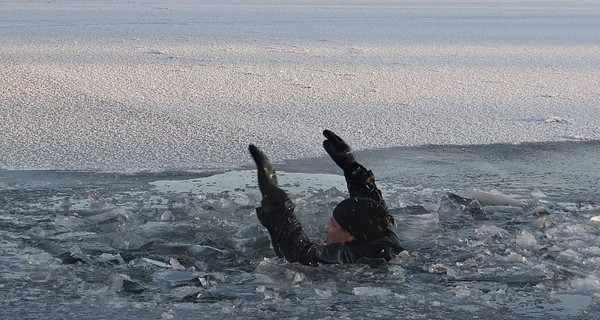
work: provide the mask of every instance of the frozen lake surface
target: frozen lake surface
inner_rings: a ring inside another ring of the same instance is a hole
[[[368,6],[359,1],[267,1],[255,6],[244,1],[170,1],[62,1],[0,2],[0,167],[10,169],[133,171],[147,170],[158,171],[230,166],[234,168],[247,163],[246,148],[249,142],[261,146],[275,161],[322,155],[320,131],[328,127],[361,149],[437,144],[477,144],[600,139],[600,32],[600,4],[596,1],[431,1],[384,1]]]
[[[0,1],[0,318],[142,319],[387,318],[424,319],[594,319],[600,314],[600,191],[598,187],[600,162],[600,3],[596,1],[376,1],[260,1],[86,1]],[[398,223],[397,230],[407,250],[388,264],[376,267],[362,265],[310,268],[277,260],[254,212],[259,196],[247,145],[254,142],[276,163],[282,185],[293,196],[299,217],[311,238],[320,242],[333,207],[346,196],[343,178],[321,148],[321,130],[330,128],[352,144],[360,161],[373,170]]]

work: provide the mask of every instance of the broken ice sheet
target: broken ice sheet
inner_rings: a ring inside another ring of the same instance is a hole
[[[134,233],[130,231],[120,231],[118,232],[112,232],[103,234],[102,237],[103,241],[107,243],[116,249],[138,249],[142,247],[147,244],[152,242],[152,240],[142,236]]]
[[[165,270],[157,272],[153,275],[153,281],[158,284],[163,285],[161,286],[176,287],[186,285],[190,286],[192,285],[197,286],[201,284],[198,279],[205,276],[205,273],[196,272],[181,270]]]
[[[109,288],[114,292],[126,291],[130,292],[137,293],[144,291],[148,288],[140,282],[133,279],[127,274],[118,273],[110,276],[109,279]]]
[[[175,258],[170,258],[169,261],[170,264],[174,271],[175,270],[185,270],[185,267]]]
[[[127,209],[123,208],[117,208],[90,216],[84,218],[85,223],[89,225],[97,225],[106,223],[111,222],[122,222],[132,218],[133,216],[131,211]]]

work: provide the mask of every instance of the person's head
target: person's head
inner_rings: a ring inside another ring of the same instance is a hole
[[[367,241],[376,239],[384,235],[385,231],[394,223],[394,218],[390,215],[385,206],[378,202],[368,198],[354,197],[342,201],[335,207],[331,221],[327,229],[326,243],[330,244],[333,243],[347,242],[355,240],[365,240]]]

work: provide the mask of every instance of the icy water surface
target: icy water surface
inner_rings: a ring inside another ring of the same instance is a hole
[[[0,315],[2,319],[24,318],[31,319],[130,319],[133,315],[145,319],[189,319],[212,318],[253,319],[266,318],[315,319],[366,318],[441,319],[591,319],[600,314],[600,219],[599,190],[600,144],[592,142],[475,146],[435,146],[387,149],[357,153],[357,157],[375,173],[398,222],[398,232],[408,250],[389,263],[381,266],[362,265],[307,267],[275,259],[266,233],[256,220],[254,208],[260,201],[251,164],[230,172],[173,172],[126,174],[92,172],[0,171]],[[297,206],[297,213],[312,239],[320,242],[332,208],[346,196],[343,178],[328,158],[314,158],[278,164],[280,183],[289,191]]]

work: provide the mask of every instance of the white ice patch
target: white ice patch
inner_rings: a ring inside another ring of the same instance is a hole
[[[509,236],[509,232],[502,228],[496,226],[490,225],[484,225],[480,227],[475,229],[475,233],[482,236],[498,236],[502,238]]]
[[[169,261],[169,263],[174,270],[185,270],[185,267],[175,258],[170,258]]]
[[[186,180],[170,180],[166,181],[160,180],[149,183],[161,192],[168,192],[181,193],[190,192],[196,194],[200,193],[205,194],[228,192],[235,190],[254,190],[258,193],[257,170],[244,170],[242,171],[232,171],[201,178]],[[328,190],[334,187],[340,190],[346,190],[346,184],[343,175],[323,174],[293,173],[281,171],[277,171],[278,182],[280,187],[290,193],[305,193],[309,191]],[[247,195],[242,192],[234,192],[236,201],[241,202],[237,204],[248,204],[250,200]]]
[[[516,245],[520,248],[526,250],[535,250],[538,246],[537,241],[533,235],[527,231],[526,230],[522,230],[520,234],[517,234],[516,239]]]
[[[545,118],[544,122],[547,123],[567,123],[569,122],[565,119],[557,116],[549,116]]]
[[[316,295],[322,298],[331,298],[332,296],[332,290],[328,289],[326,289],[322,290],[318,288],[314,288]]]
[[[571,286],[576,289],[585,292],[600,294],[600,277],[595,274],[589,274],[586,278],[576,278],[571,281]]]
[[[498,192],[488,192],[482,191],[475,189],[465,191],[462,195],[467,198],[474,199],[478,200],[482,205],[516,206],[520,207],[524,205],[523,201],[518,200]]]
[[[57,215],[54,221],[55,226],[59,227],[63,227],[68,229],[72,229],[80,227],[84,224],[84,220],[78,217],[74,216],[69,216]]]
[[[590,224],[595,227],[600,229],[600,216],[595,216],[590,219]]]
[[[537,200],[546,199],[547,197],[547,195],[539,189],[537,188],[536,188],[531,191],[531,195]]]

